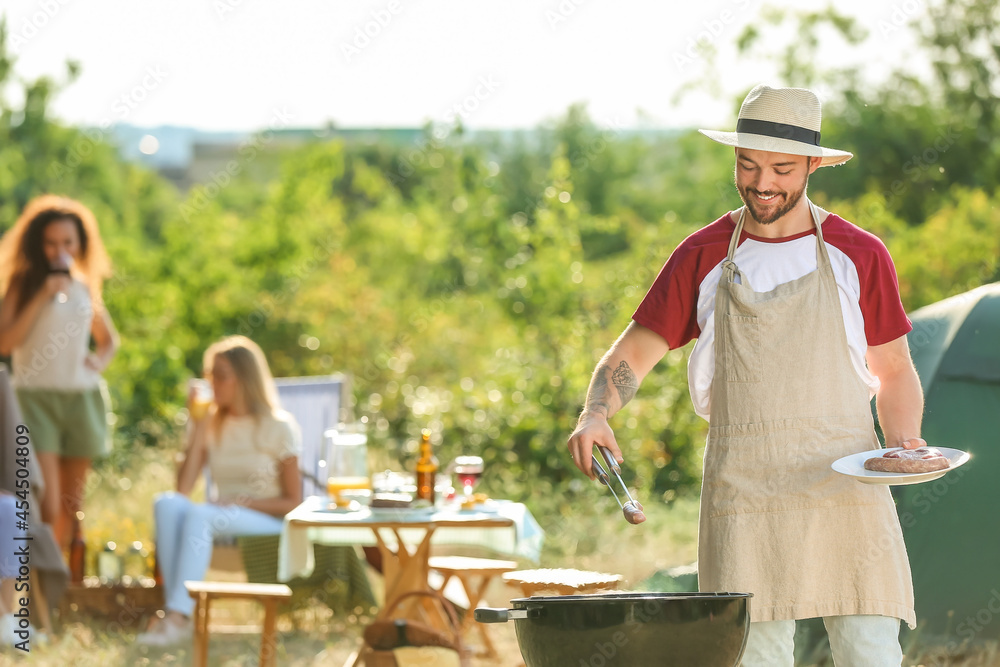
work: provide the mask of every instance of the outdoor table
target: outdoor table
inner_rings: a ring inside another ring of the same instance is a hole
[[[312,544],[377,546],[381,552],[385,585],[385,600],[377,618],[381,618],[397,598],[410,591],[429,591],[428,576],[431,545],[464,546],[486,548],[505,556],[517,556],[537,562],[543,537],[541,529],[523,504],[506,501],[489,501],[467,511],[454,506],[415,509],[405,508],[363,508],[353,511],[331,507],[327,498],[313,495],[285,516],[279,547],[278,578],[282,582],[297,576],[308,576],[314,568]],[[356,652],[345,664],[356,664],[360,657]],[[417,618],[418,609],[410,609],[408,617]]]

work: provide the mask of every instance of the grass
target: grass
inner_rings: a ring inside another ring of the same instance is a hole
[[[648,522],[639,528],[626,524],[613,500],[603,497],[586,507],[561,506],[540,517],[547,526],[546,543],[541,565],[618,572],[626,577],[626,587],[633,587],[657,570],[691,563],[696,559],[697,499],[681,498],[668,507],[650,502],[645,503]],[[92,555],[109,540],[127,544],[138,541],[146,547],[152,543],[152,501],[154,494],[173,487],[173,452],[150,450],[134,455],[128,468],[116,470],[108,466],[93,474],[85,503],[88,552]],[[140,620],[122,625],[76,613],[60,622],[60,631],[47,647],[34,645],[30,654],[0,650],[0,666],[13,664],[105,667],[121,665],[166,666],[191,664],[190,646],[166,650],[141,646],[133,641],[145,624]],[[294,666],[341,665],[356,646],[366,618],[334,615],[327,607],[316,604],[283,615],[279,620],[280,642],[276,664]],[[948,651],[942,647],[906,646],[905,667],[985,667],[1000,665],[1000,653],[995,642]],[[257,665],[259,634],[212,634],[208,664],[230,667]],[[502,660],[476,659],[472,667],[512,667],[521,663],[512,623],[487,627]],[[256,626],[263,615],[254,602],[229,602],[213,607],[213,625]],[[809,656],[799,662],[802,667],[833,667],[827,646],[822,645],[800,649]],[[504,606],[520,593],[496,581],[485,597],[492,606]],[[376,576],[372,582],[378,594],[381,583]],[[226,574],[212,573],[212,578],[226,578]]]

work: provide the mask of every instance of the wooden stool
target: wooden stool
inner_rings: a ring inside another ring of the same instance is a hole
[[[484,649],[481,655],[497,658],[497,654],[486,630],[485,624],[474,623],[473,611],[478,605],[492,580],[498,575],[512,572],[517,569],[517,564],[511,561],[455,556],[441,556],[429,558],[429,568],[438,571],[444,578],[438,590],[442,595],[446,586],[453,576],[460,581],[469,601],[468,609],[461,622],[460,633],[463,638],[472,624],[478,626]]]
[[[501,576],[506,583],[519,587],[525,597],[530,597],[543,591],[555,591],[559,595],[569,595],[593,592],[604,590],[616,590],[623,579],[621,575],[571,569],[535,569],[510,572]]]
[[[212,599],[250,599],[260,601],[264,606],[265,615],[263,624],[259,662],[260,667],[275,665],[275,630],[278,602],[289,599],[292,594],[291,589],[283,584],[262,584],[237,582],[185,581],[185,585],[191,597],[196,600],[194,615],[194,666],[199,667],[206,667],[207,663],[209,634],[208,627],[210,603]]]

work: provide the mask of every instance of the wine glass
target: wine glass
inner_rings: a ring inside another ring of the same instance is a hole
[[[478,481],[482,474],[484,469],[483,459],[478,456],[459,456],[454,461],[453,470],[463,488],[463,506],[470,506],[473,502],[473,490],[475,485]]]
[[[65,251],[61,251],[55,259],[50,262],[50,273],[60,273],[69,276],[73,263],[73,259],[71,255]],[[65,304],[68,300],[68,295],[64,292],[60,291],[56,297],[57,302]]]

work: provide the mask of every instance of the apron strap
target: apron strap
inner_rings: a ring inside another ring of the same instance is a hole
[[[738,275],[742,284],[746,284],[745,279],[734,262],[734,258],[744,226],[744,217],[746,213],[747,207],[743,205],[734,231],[731,237],[727,254],[722,266],[724,278],[729,282],[734,282],[734,278]],[[829,256],[823,236],[822,225],[819,216],[819,211],[812,201],[806,198],[816,230],[817,243],[816,250],[817,268],[831,268]]]
[[[817,243],[817,249],[816,253],[818,269],[832,269],[827,248],[823,236],[822,225],[819,218],[819,209],[807,197],[807,199],[816,229]]]
[[[740,276],[740,284],[746,284],[745,277],[742,275],[734,261],[735,254],[744,225],[744,218],[746,210],[746,205],[741,210],[736,226],[735,230],[731,238],[726,258],[722,264],[723,278],[727,283],[735,283],[735,276]]]
[[[730,241],[726,259],[730,262],[733,261],[740,237],[744,227],[744,218],[747,206],[743,206],[740,211],[740,215],[736,224],[735,230]]]

